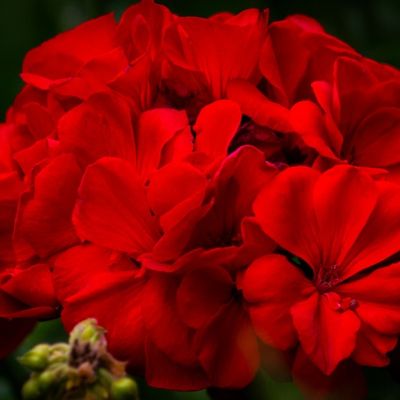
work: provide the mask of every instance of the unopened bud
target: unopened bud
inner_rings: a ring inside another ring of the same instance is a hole
[[[114,378],[112,374],[107,370],[103,368],[100,368],[97,373],[97,376],[99,381],[102,385],[106,387],[110,387],[112,383]]]
[[[56,371],[54,370],[46,370],[39,375],[38,380],[40,387],[43,391],[47,391],[48,390],[56,384],[58,380],[58,375]]]
[[[24,385],[22,389],[22,396],[24,400],[33,400],[42,399],[43,397],[43,393],[40,386],[38,379],[34,378],[30,378]]]
[[[49,350],[49,346],[45,344],[41,344],[36,346],[31,350],[19,358],[20,363],[26,367],[32,370],[37,371],[41,371],[46,368],[48,364]]]
[[[126,363],[116,360],[107,350],[107,343],[104,329],[98,326],[95,320],[89,319],[77,325],[71,333],[69,343],[43,344],[35,347],[20,358],[20,363],[32,370],[31,377],[24,386],[22,391],[24,400],[64,399],[95,400],[138,400],[138,389],[135,381],[125,375]]]
[[[133,400],[138,399],[138,390],[136,382],[132,379],[128,377],[124,377],[116,380],[112,383],[111,392],[113,400]]]
[[[95,326],[91,325],[87,325],[83,330],[80,336],[81,340],[86,341],[93,342],[99,340],[100,336],[101,336],[102,332],[99,332],[99,331]]]
[[[94,384],[90,389],[91,394],[93,394],[95,399],[98,400],[105,400],[109,399],[109,393],[107,389],[100,384]]]
[[[75,326],[70,335],[70,342],[71,344],[77,341],[81,341],[93,343],[100,341],[104,335],[104,329],[98,326],[96,319],[88,319]]]

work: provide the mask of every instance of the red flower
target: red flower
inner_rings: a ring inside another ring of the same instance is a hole
[[[298,137],[291,135],[294,131],[291,122],[289,110],[295,103],[301,100],[313,98],[312,86],[313,82],[322,80],[331,81],[333,65],[338,57],[344,55],[355,58],[360,57],[357,53],[344,43],[326,33],[316,20],[303,16],[297,15],[273,23],[269,26],[268,34],[259,57],[259,65],[264,79],[258,87],[248,81],[240,80],[233,81],[228,85],[227,94],[229,98],[239,103],[243,113],[252,119],[246,128],[239,133],[242,137],[240,143],[248,143],[255,144],[265,152],[268,160],[282,162],[288,164],[306,164],[310,165],[315,157]]]
[[[358,54],[345,43],[325,32],[322,26],[315,20],[306,16],[294,15],[283,20],[272,23],[269,28],[269,34],[260,57],[260,68],[267,82],[265,90],[269,98],[288,108],[300,99],[312,96],[311,85],[313,81],[327,80],[331,79],[332,69],[335,61],[338,57],[343,56],[358,58]]]
[[[306,16],[296,15],[273,23],[269,26],[268,35],[263,45],[259,61],[260,69],[265,80],[261,86],[262,90],[258,91],[251,84],[238,80],[230,84],[228,88],[228,96],[241,104],[244,113],[252,118],[257,124],[275,129],[278,122],[286,126],[284,110],[289,108],[298,101],[302,99],[312,97],[312,89],[311,84],[315,81],[325,80],[330,81],[335,60],[342,55],[356,58],[360,57],[356,52],[343,42],[325,32],[318,22]],[[272,109],[268,110],[268,103]]]
[[[227,158],[211,183],[211,190],[208,209],[191,228],[191,234],[182,254],[174,264],[176,270],[174,274],[165,274],[170,268],[159,263],[149,267],[159,269],[158,286],[154,287],[151,279],[145,290],[147,296],[142,303],[143,313],[150,336],[159,350],[168,355],[173,362],[176,375],[167,375],[168,383],[163,369],[159,367],[162,357],[147,360],[148,373],[151,373],[151,382],[156,385],[180,388],[185,382],[176,367],[188,365],[187,355],[194,353],[194,358],[189,362],[202,370],[202,379],[189,389],[207,386],[228,387],[242,387],[251,382],[259,365],[259,352],[256,338],[243,303],[240,288],[236,281],[238,272],[247,266],[249,262],[259,255],[271,251],[275,244],[264,238],[250,218],[252,201],[259,190],[275,173],[274,169],[266,165],[260,152],[250,147],[244,147]],[[253,179],[249,181],[247,171],[253,171]],[[163,284],[165,295],[158,294]],[[182,336],[186,337],[186,345],[182,346]],[[159,335],[167,329],[170,335]]]
[[[163,78],[166,101],[176,107],[188,109],[190,116],[195,115],[203,105],[215,99],[225,97],[228,84],[231,80],[238,79],[247,80],[256,84],[260,79],[260,74],[258,66],[259,54],[265,39],[266,34],[268,13],[259,11],[255,9],[250,9],[235,15],[223,14],[207,19],[192,17],[179,18],[170,28],[166,34],[164,46],[167,62],[164,66]]]
[[[398,138],[400,89],[398,71],[364,58],[342,42],[327,34],[315,20],[297,15],[267,26],[267,12],[253,9],[234,15],[223,13],[207,19],[175,16],[166,7],[144,0],[128,9],[117,23],[111,14],[88,22],[57,36],[27,54],[21,75],[26,84],[7,114],[6,124],[0,125],[0,339],[0,358],[10,352],[39,319],[54,317],[62,306],[62,318],[67,330],[85,318],[95,318],[106,328],[111,351],[154,386],[191,391],[208,387],[239,388],[251,383],[266,347],[259,348],[259,338],[292,361],[293,376],[310,398],[308,385],[319,394],[334,387],[346,373],[356,377],[355,365],[385,366],[400,333],[400,295],[397,289],[400,277],[400,186],[373,178],[388,171],[394,180],[400,165]],[[313,167],[288,167],[296,163]]]
[[[162,51],[160,50],[166,28],[173,22],[173,16],[165,7],[155,4],[151,1],[144,1],[127,9],[118,25],[111,14],[88,22],[55,37],[29,52],[25,58],[22,76],[27,84],[18,96],[6,115],[10,131],[10,139],[13,157],[27,176],[33,167],[49,157],[53,157],[55,148],[60,140],[60,118],[84,102],[103,93],[113,94],[121,93],[128,104],[135,119],[141,111],[154,105],[161,76]],[[98,100],[88,101],[96,108]]]
[[[256,217],[265,233],[277,242],[282,250],[280,254],[269,255],[255,261],[244,275],[243,288],[253,322],[262,339],[281,349],[293,347],[299,341],[303,350],[316,366],[326,374],[331,374],[340,362],[350,357],[362,365],[382,366],[388,363],[386,353],[394,348],[400,328],[399,295],[400,264],[389,258],[399,252],[400,227],[399,186],[383,182],[374,182],[371,178],[351,167],[337,167],[321,175],[315,171],[304,167],[298,167],[282,172],[258,197],[254,206]]]
[[[355,60],[347,58],[339,58],[335,63],[332,82],[322,81],[317,81],[312,84],[317,104],[310,101],[302,101],[294,105],[291,111],[291,120],[294,131],[298,133],[307,145],[316,150],[321,157],[320,164],[323,168],[336,163],[347,163],[366,168],[384,168],[391,172],[397,172],[400,164],[398,133],[400,129],[400,74],[396,71],[384,66],[379,66],[368,60]]]
[[[265,165],[261,153],[250,147],[237,152],[227,159],[213,180],[207,186],[204,176],[192,166],[178,162],[168,164],[150,176],[148,191],[133,168],[121,160],[104,157],[88,169],[82,182],[74,221],[81,237],[110,250],[85,245],[73,248],[57,258],[55,272],[58,291],[64,305],[63,318],[68,327],[90,315],[97,318],[109,331],[110,346],[117,354],[129,359],[132,367],[141,368],[145,357],[146,378],[155,386],[184,389],[198,389],[209,385],[228,386],[242,386],[250,382],[259,364],[256,339],[243,306],[236,295],[235,282],[236,271],[244,266],[258,254],[263,254],[271,248],[271,241],[257,240],[260,234],[250,221],[243,225],[245,217],[250,215],[252,200],[260,188],[273,175],[273,169]],[[200,275],[201,279],[195,293],[191,289],[194,278]],[[246,172],[250,167],[254,172],[254,180],[248,180]],[[238,332],[232,337],[229,326],[234,322]],[[207,286],[207,282],[215,281],[212,293]],[[81,259],[86,259],[86,270],[82,272]],[[247,244],[243,245],[241,234],[245,234]],[[210,296],[214,297],[207,303],[203,302]],[[134,331],[136,335],[125,336]],[[238,367],[235,360],[243,367]]]

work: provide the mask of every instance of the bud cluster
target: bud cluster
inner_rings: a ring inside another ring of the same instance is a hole
[[[88,319],[77,325],[70,334],[69,343],[41,344],[36,346],[19,359],[20,363],[32,371],[30,378],[22,388],[22,396],[24,400],[138,400],[138,392],[136,382],[125,374],[125,363],[116,360],[107,350],[107,343],[105,337],[105,331],[92,319]]]

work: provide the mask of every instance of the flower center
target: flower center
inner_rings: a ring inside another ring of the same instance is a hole
[[[242,302],[243,298],[243,294],[241,289],[238,288],[234,285],[232,286],[231,295],[234,301],[241,302]]]
[[[325,293],[331,291],[340,281],[338,264],[335,264],[330,266],[325,266],[319,269],[316,279],[316,287],[320,293]]]

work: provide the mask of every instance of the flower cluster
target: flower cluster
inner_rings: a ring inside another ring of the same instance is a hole
[[[109,349],[119,359],[129,361],[130,371],[144,375],[152,386],[191,391],[207,387],[240,388],[250,383],[261,363],[269,368],[277,353],[304,391],[311,385],[314,391],[337,389],[343,376],[359,377],[359,366],[386,366],[400,332],[400,74],[397,69],[367,59],[339,40],[326,33],[316,21],[298,14],[269,24],[267,10],[248,9],[236,15],[224,13],[205,18],[174,16],[167,8],[147,0],[131,6],[117,23],[111,14],[89,21],[42,44],[26,55],[21,76],[25,84],[0,128],[0,357],[9,353],[38,320],[61,316],[67,330],[85,318],[94,318],[106,329]]]
[[[71,331],[69,343],[39,344],[19,358],[20,363],[32,371],[29,379],[22,388],[22,396],[24,400],[138,400],[137,383],[125,374],[125,364],[114,359],[107,351],[107,344],[104,330],[96,324],[95,320],[88,319],[80,323]]]

